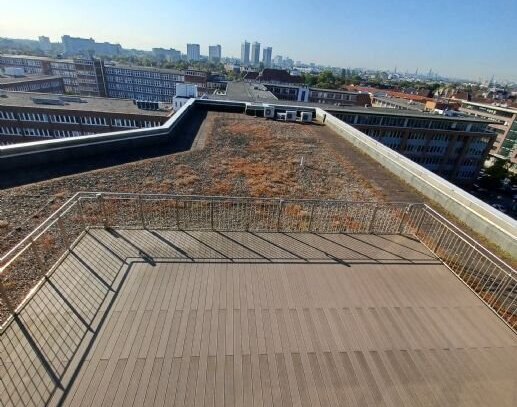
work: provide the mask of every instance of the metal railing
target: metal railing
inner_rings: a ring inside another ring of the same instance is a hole
[[[88,229],[97,227],[114,228],[233,231],[272,232],[288,232],[400,234],[414,236],[431,250],[439,258],[513,329],[517,329],[517,274],[513,269],[425,204],[417,203],[392,203],[229,197],[187,196],[163,194],[102,193],[80,192],[75,195],[24,239],[0,259],[0,278],[5,273],[16,273],[43,276],[52,270]],[[18,308],[9,297],[9,287],[2,283],[0,279],[0,297],[12,314]]]

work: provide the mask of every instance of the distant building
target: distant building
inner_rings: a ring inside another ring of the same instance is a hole
[[[106,65],[104,68],[104,79],[108,97],[115,98],[125,98],[151,101],[172,102],[173,98],[176,93],[176,84],[185,82],[185,75],[183,72],[174,70],[145,67],[120,65],[110,66]]]
[[[250,63],[250,43],[246,41],[244,41],[241,45],[241,64],[245,65],[249,65]]]
[[[263,50],[263,56],[262,61],[264,65],[264,67],[269,68],[271,67],[272,63],[272,47],[265,47]]]
[[[280,100],[284,100],[315,103],[338,106],[366,106],[371,105],[370,95],[366,93],[361,93],[335,89],[326,89],[316,88],[293,84],[285,84],[277,82],[261,82],[274,96]]]
[[[199,61],[200,59],[200,45],[198,44],[194,44],[190,43],[188,44],[187,45],[187,59],[190,61]]]
[[[152,52],[154,57],[158,59],[163,61],[174,62],[181,60],[181,52],[178,50],[172,49],[156,48],[152,48]]]
[[[274,65],[280,67],[278,66],[282,66],[283,61],[283,57],[280,55],[278,55],[274,57],[273,62]]]
[[[98,68],[95,64],[99,61],[88,58],[64,59],[54,59],[46,57],[41,57],[21,55],[0,55],[0,67],[15,67],[22,68],[26,74],[32,74],[58,76],[63,77],[64,92],[71,94],[79,94],[91,96],[105,96],[102,92],[103,87],[99,83],[99,77],[103,76],[97,72]]]
[[[395,97],[383,96],[372,96],[372,105],[376,107],[389,108],[403,110],[425,111],[426,109],[425,103],[420,102],[412,100],[404,99]]]
[[[64,49],[64,54],[68,56],[84,55],[85,56],[92,56],[93,54],[101,56],[115,56],[120,54],[122,50],[121,44],[114,44],[106,42],[102,43],[98,43],[93,40],[93,38],[85,39],[87,38],[72,37],[68,35],[61,36]]]
[[[222,49],[221,45],[210,45],[209,48],[209,61],[212,62],[219,62],[221,59]]]
[[[376,140],[444,178],[460,184],[472,183],[478,175],[494,142],[496,135],[488,128],[489,124],[487,120],[465,117],[451,117],[414,111],[384,108],[338,107],[329,106],[325,110]]]
[[[171,105],[163,106],[158,110],[143,110],[130,100],[119,100],[73,96],[60,96],[36,93],[12,92],[5,92],[4,97],[0,97],[0,144],[7,144],[34,141],[44,138],[58,138],[71,137],[122,130],[160,126],[172,115]]]
[[[250,61],[252,65],[259,65],[260,59],[260,43],[255,41],[256,42],[253,42],[251,49],[251,61]]]
[[[256,79],[262,82],[276,83],[291,84],[299,84],[303,83],[303,79],[299,76],[291,75],[288,71],[280,69],[265,68],[259,74]]]
[[[517,166],[517,109],[502,107],[490,104],[485,104],[462,100],[459,110],[465,114],[481,118],[491,122],[490,127],[493,129],[497,136],[490,153],[497,157],[510,160],[514,168]]]
[[[44,36],[40,36],[38,37],[39,43],[39,47],[41,51],[46,52],[50,52],[52,48],[52,46],[49,37]]]

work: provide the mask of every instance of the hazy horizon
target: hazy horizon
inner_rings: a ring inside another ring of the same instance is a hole
[[[404,0],[362,2],[329,0],[318,4],[304,0],[247,2],[235,3],[229,0],[215,0],[208,2],[197,0],[186,2],[158,0],[147,2],[144,7],[134,0],[105,2],[92,0],[86,5],[58,0],[43,2],[28,0],[19,4],[12,2],[2,5],[4,18],[0,27],[0,37],[35,39],[40,35],[49,36],[52,42],[60,41],[62,35],[92,38],[99,42],[120,43],[123,47],[149,50],[154,47],[175,48],[185,53],[187,42],[200,43],[202,54],[208,54],[208,45],[221,44],[224,56],[240,57],[240,43],[245,40],[260,42],[262,46],[272,46],[274,55],[290,56],[295,61],[345,67],[358,67],[415,72],[417,68],[422,73],[432,70],[446,76],[474,79],[486,79],[494,75],[497,79],[517,81],[517,37],[512,36],[513,27],[517,21],[517,2],[511,0],[435,1],[430,4]]]

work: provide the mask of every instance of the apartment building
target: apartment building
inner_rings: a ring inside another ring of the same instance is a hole
[[[114,44],[106,42],[100,43],[91,38],[72,37],[68,35],[63,35],[62,40],[65,54],[70,56],[81,55],[90,55],[91,53],[106,56],[112,56],[121,54],[122,48],[120,44]]]
[[[217,44],[219,45],[210,45],[209,47],[209,51],[208,58],[210,62],[220,62],[222,55],[222,49],[221,45]]]
[[[244,65],[249,65],[250,61],[250,44],[248,41],[244,41],[241,45],[241,64]]]
[[[265,67],[269,68],[272,64],[272,47],[265,47],[263,50],[263,56],[262,61]]]
[[[190,61],[199,61],[200,59],[200,45],[198,44],[189,43],[188,45],[187,43],[187,59]]]
[[[509,159],[513,166],[513,168],[517,167],[517,109],[510,108],[462,100],[459,111],[465,114],[483,119],[490,122],[490,128],[493,129],[497,136],[492,148],[490,154],[500,158]]]
[[[30,75],[17,76],[15,77],[7,75],[0,75],[0,90],[30,92],[52,93],[56,93],[60,94],[64,92],[64,87],[63,78],[59,76],[51,76],[34,74]]]
[[[460,184],[467,184],[473,182],[479,173],[496,138],[496,134],[490,129],[488,120],[466,117],[452,117],[406,110],[371,108],[340,107],[340,108],[329,107],[325,110],[376,140],[444,178]]]
[[[255,41],[255,42],[252,43],[251,50],[251,58],[250,63],[255,66],[258,65],[259,65],[260,59],[260,49],[261,45],[260,43]]]
[[[73,137],[129,129],[155,127],[164,124],[172,114],[172,105],[162,105],[159,110],[146,110],[139,108],[132,100],[117,100],[95,97],[63,96],[23,92],[1,92],[0,97],[0,144],[9,144],[21,142],[36,141],[42,138],[54,138]]]
[[[112,98],[121,98],[145,100],[167,102],[171,103],[176,92],[176,84],[185,82],[187,76],[194,76],[180,71],[145,67],[117,65],[105,65],[103,70],[105,87],[107,92],[106,96]]]

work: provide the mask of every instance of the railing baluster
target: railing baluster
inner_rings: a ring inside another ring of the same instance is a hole
[[[374,204],[373,212],[367,229],[367,233],[372,233],[373,231],[376,215],[378,208],[378,204]]]
[[[147,229],[144,213],[143,207],[142,196],[140,195],[138,195],[137,200],[139,213],[141,224],[143,229]]]
[[[180,225],[179,210],[179,203],[178,199],[175,199],[175,209],[176,225],[178,230],[180,229]]]
[[[402,234],[402,232],[404,221],[406,217],[409,213],[413,207],[410,203],[405,209],[400,220],[400,222],[397,228],[398,232],[398,234]]]

